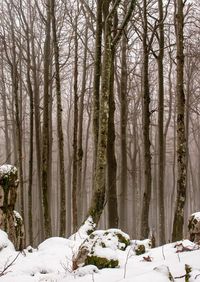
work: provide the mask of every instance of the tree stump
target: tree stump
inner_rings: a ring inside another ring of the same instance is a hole
[[[19,181],[18,179],[17,168],[11,165],[2,165],[0,168],[0,229],[4,230],[8,235],[9,239],[13,242],[14,245],[17,250],[22,250],[24,247],[24,226],[23,221],[19,213],[14,210],[15,205],[17,196],[17,189]]]
[[[193,214],[192,214],[189,219],[188,226],[189,233],[190,239],[189,237],[190,241],[200,244],[200,212],[198,212]]]

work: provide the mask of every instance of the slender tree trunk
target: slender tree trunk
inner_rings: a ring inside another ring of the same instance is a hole
[[[184,47],[183,45],[184,41],[183,34],[184,22],[183,7],[184,5],[182,0],[176,0],[177,7],[176,22],[175,24],[176,28],[176,34],[177,56],[177,91],[176,95],[177,109],[177,146],[176,144],[177,150],[177,194],[175,212],[174,220],[173,225],[172,240],[174,241],[183,239],[184,210],[184,207],[186,199],[186,172],[187,168],[186,165],[186,147],[185,124],[185,106],[184,83],[184,52],[183,54]]]
[[[46,30],[45,37],[46,35],[44,46],[44,99],[43,108],[44,106],[43,113],[43,124],[42,147],[42,180],[43,202],[44,224],[45,238],[50,237],[52,232],[51,227],[50,208],[48,199],[49,195],[49,188],[48,184],[49,176],[49,145],[50,147],[49,140],[49,113],[50,95],[49,91],[50,69],[50,45],[51,39],[50,35],[51,25],[51,13],[50,9],[51,5],[51,1],[47,0],[46,3],[47,18],[46,21]]]
[[[30,103],[30,122],[29,127],[30,125],[29,145],[29,173],[28,192],[28,208],[29,228],[29,240],[32,247],[33,243],[33,227],[32,208],[32,194],[33,174],[33,136],[34,116],[34,111],[33,96],[33,92],[31,80],[30,71],[31,67],[30,50],[30,44],[29,31],[27,28],[27,80],[28,88]]]
[[[127,69],[127,60],[126,56],[127,48],[127,39],[125,34],[124,33],[122,39],[121,70],[121,74],[120,95],[120,133],[121,137],[120,139],[121,143],[120,145],[121,161],[120,170],[121,168],[120,175],[120,228],[125,231],[127,228],[127,196],[128,198],[127,191],[127,152],[127,118],[127,82],[128,78]],[[132,188],[135,189],[135,187]]]
[[[12,86],[12,90],[14,95],[15,107],[15,111],[16,131],[17,146],[18,156],[18,164],[19,172],[20,192],[20,196],[21,204],[20,202],[21,214],[22,218],[24,218],[24,192],[23,167],[22,158],[23,160],[22,139],[22,114],[20,114],[20,110],[19,87],[19,78],[16,53],[16,46],[14,28],[13,20],[13,16],[9,8],[10,17],[11,23],[12,46],[12,59],[11,68]]]
[[[56,23],[55,14],[55,0],[51,0],[51,6],[52,24],[53,42],[54,48],[55,70],[56,89],[57,107],[57,132],[58,136],[59,158],[59,165],[60,193],[60,231],[59,235],[64,238],[66,234],[66,206],[65,185],[65,178],[64,157],[64,143],[63,139],[62,118],[62,109],[61,92],[60,77],[59,56],[59,51],[57,35]]]
[[[3,109],[4,120],[5,136],[5,140],[6,158],[6,163],[11,163],[11,144],[9,136],[9,132],[8,117],[7,109],[6,96],[5,78],[4,74],[3,61],[3,54],[2,52],[1,61],[1,72],[2,78],[1,86],[2,84],[1,90],[2,90],[1,94]]]
[[[117,193],[116,180],[117,168],[117,164],[115,154],[115,131],[114,116],[115,110],[114,89],[114,60],[115,50],[111,50],[111,60],[110,81],[110,86],[109,92],[110,90],[109,99],[109,108],[108,129],[108,135],[109,137],[107,141],[107,186],[108,208],[108,224],[109,228],[118,228],[118,214]]]
[[[72,113],[72,107],[71,96],[69,104],[70,103],[67,116],[67,122],[66,126],[67,136],[67,180],[68,178],[67,185],[67,226],[67,234],[68,236],[71,235],[72,223],[72,172],[73,159],[71,151],[70,136],[71,136],[70,131],[71,126],[70,125],[70,121],[72,116],[71,111]],[[71,91],[70,91],[71,93],[73,92]]]
[[[88,193],[89,193],[88,189],[86,185],[87,170],[88,162],[88,152],[89,142],[90,126],[92,117],[92,113],[91,109],[89,109],[87,110],[88,114],[88,120],[86,132],[85,141],[85,151],[84,160],[83,171],[83,175],[82,186],[84,190],[83,199],[83,214],[85,215],[87,212],[88,207],[87,203]]]
[[[116,181],[117,169],[117,163],[115,153],[115,106],[114,83],[114,76],[115,62],[114,64],[115,58],[115,47],[111,45],[112,49],[111,50],[111,61],[110,72],[109,93],[109,107],[108,130],[108,135],[109,137],[107,141],[107,181],[106,183],[107,187],[108,209],[108,226],[111,228],[118,228],[118,213],[117,190],[117,185]],[[115,37],[117,31],[118,17],[116,10],[112,20],[113,31],[114,29],[112,36]],[[114,6],[114,0],[113,3]]]
[[[78,151],[77,162],[77,177],[78,197],[78,214],[79,224],[82,222],[83,218],[83,203],[84,187],[83,188],[82,183],[83,171],[82,173],[83,167],[83,122],[84,104],[84,100],[86,89],[86,84],[87,64],[87,58],[88,38],[88,27],[87,25],[85,31],[85,35],[84,46],[85,44],[83,63],[82,80],[82,84],[80,97],[79,106],[78,129],[78,141],[77,146],[78,144],[77,153]]]
[[[93,122],[94,142],[94,161],[93,159],[94,165],[94,171],[95,171],[97,156],[98,139],[99,127],[99,113],[100,101],[99,103],[100,97],[99,99],[100,93],[99,95],[100,90],[100,86],[101,68],[101,64],[102,34],[102,8],[103,0],[97,0],[96,22],[96,26],[95,53],[95,61],[94,74],[93,95]]]
[[[78,221],[77,200],[77,168],[78,170],[77,163],[77,156],[78,150],[77,146],[78,126],[78,41],[77,26],[78,16],[76,16],[75,21],[75,28],[74,33],[75,31],[74,40],[74,44],[75,48],[74,53],[74,114],[73,135],[73,166],[72,187],[72,204],[73,224],[73,231],[77,231],[76,230],[78,226]]]
[[[150,100],[148,71],[149,69],[149,53],[147,41],[147,31],[148,33],[147,26],[147,1],[145,0],[143,2],[143,16],[144,20],[143,41],[143,83],[142,81],[143,87],[143,126],[144,158],[144,191],[142,208],[141,229],[141,238],[147,238],[150,230],[149,225],[149,210],[151,195],[151,186],[152,182],[151,169],[151,157],[150,146],[151,146],[149,133],[150,123],[150,113],[149,108]]]
[[[158,168],[158,183],[159,191],[158,189],[159,195],[159,244],[161,245],[165,244],[165,216],[164,193],[164,185],[165,181],[164,178],[165,174],[164,171],[165,167],[164,162],[165,158],[164,157],[164,80],[163,69],[164,47],[164,27],[163,6],[163,2],[162,0],[158,0],[159,16],[159,54],[157,59],[158,67],[158,82],[159,86],[158,109],[158,140],[159,138],[158,147],[159,151],[158,156],[159,154],[158,163],[159,163]]]
[[[32,25],[31,27],[31,41],[32,61],[33,85],[34,106],[34,114],[35,112],[34,119],[35,138],[36,150],[37,176],[38,196],[39,214],[38,212],[39,218],[39,235],[42,237],[39,239],[43,240],[44,238],[44,224],[43,213],[42,194],[41,173],[41,130],[40,109],[40,100],[39,87],[39,83],[38,85],[39,78],[37,70],[38,69],[38,65],[36,61],[35,46],[33,27]]]

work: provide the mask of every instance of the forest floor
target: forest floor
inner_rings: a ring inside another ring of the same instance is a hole
[[[81,282],[145,282],[149,281],[158,282],[177,281],[181,282],[184,281],[195,282],[200,281],[200,249],[191,242],[187,240],[181,241],[178,247],[176,243],[167,244],[158,248],[150,249],[142,255],[137,256],[134,251],[133,244],[134,240],[130,246],[124,251],[116,250],[120,263],[120,267],[113,269],[105,269],[99,270],[95,267],[90,265],[89,266],[81,267],[75,271],[71,271],[73,254],[76,252],[81,242],[73,239],[68,239],[56,237],[49,238],[39,245],[37,249],[28,248],[21,253],[16,252],[12,244],[7,238],[7,234],[0,230],[0,282],[33,282],[37,281],[60,282],[70,282],[74,281]]]

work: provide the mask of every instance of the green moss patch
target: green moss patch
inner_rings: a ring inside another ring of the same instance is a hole
[[[117,260],[104,258],[102,257],[95,256],[91,255],[93,256],[88,256],[85,262],[85,265],[94,265],[98,267],[99,269],[108,268],[114,268],[118,267],[119,263],[119,261]]]
[[[145,246],[141,244],[142,245],[137,245],[135,248],[135,254],[138,255],[144,254],[146,250],[145,251]]]

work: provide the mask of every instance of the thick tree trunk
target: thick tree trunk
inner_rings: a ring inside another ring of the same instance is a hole
[[[93,219],[96,224],[98,223],[101,215],[104,208],[105,202],[105,197],[106,165],[107,155],[108,133],[109,114],[110,112],[109,105],[109,101],[111,93],[112,86],[111,86],[113,67],[113,63],[115,54],[115,50],[116,46],[122,35],[122,33],[128,22],[131,16],[132,12],[134,8],[135,0],[131,1],[128,11],[125,17],[121,26],[116,34],[112,38],[112,19],[115,13],[120,1],[116,1],[113,5],[110,11],[110,5],[112,2],[112,0],[106,0],[103,5],[104,23],[104,49],[102,69],[102,77],[101,94],[99,114],[98,146],[97,149],[97,159],[95,171],[94,186],[94,193],[92,198],[92,202],[89,211],[89,215],[91,215]]]
[[[111,36],[110,29],[111,25],[110,20],[112,19],[106,19],[109,12],[110,0],[104,1],[104,12],[105,26],[104,47],[104,51],[102,69],[102,81],[101,94],[99,114],[99,129],[98,136],[97,159],[95,172],[94,187],[94,193],[92,198],[92,202],[90,208],[89,213],[92,217],[95,223],[98,223],[101,215],[104,208],[105,202],[105,197],[106,165],[106,156],[108,133],[108,128],[109,106],[110,82],[111,60]]]

